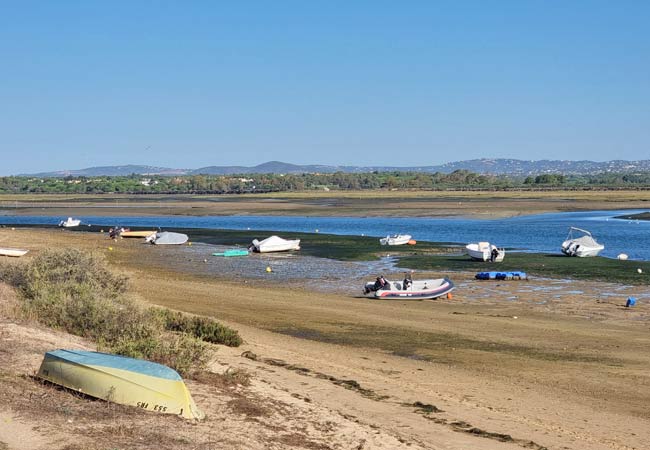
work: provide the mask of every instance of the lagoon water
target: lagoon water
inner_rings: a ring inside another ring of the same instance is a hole
[[[650,260],[650,221],[615,219],[616,216],[645,212],[637,210],[618,210],[557,213],[524,216],[504,219],[424,218],[341,217],[259,216],[160,216],[127,217],[109,216],[80,216],[82,223],[104,226],[133,226],[170,228],[198,228],[244,230],[262,230],[328,233],[332,234],[359,235],[382,237],[393,233],[409,233],[417,240],[465,244],[478,241],[488,241],[511,250],[553,253],[559,253],[560,244],[566,239],[570,225],[586,229],[606,248],[600,255],[614,258],[621,252],[636,260]],[[64,218],[49,216],[17,216],[6,214],[0,216],[0,224],[56,225]]]

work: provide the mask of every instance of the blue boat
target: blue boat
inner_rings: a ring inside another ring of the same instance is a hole
[[[511,272],[480,272],[475,275],[475,278],[479,280],[528,280],[528,277],[526,273],[521,271],[513,271]]]

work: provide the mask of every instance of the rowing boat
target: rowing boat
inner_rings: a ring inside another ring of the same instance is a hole
[[[46,353],[38,372],[37,376],[42,379],[87,395],[93,397],[116,403],[138,407],[146,410],[169,414],[173,414],[192,419],[203,419],[204,413],[198,409],[180,375],[169,367],[148,361],[104,353],[78,350],[54,350]]]

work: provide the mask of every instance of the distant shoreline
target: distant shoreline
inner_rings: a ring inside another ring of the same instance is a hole
[[[563,191],[541,192],[505,191],[478,192],[460,191],[413,191],[299,192],[249,195],[93,195],[89,194],[54,195],[32,194],[0,195],[0,214],[70,216],[85,215],[104,216],[113,215],[136,216],[222,216],[253,215],[359,217],[461,217],[479,219],[503,218],[546,213],[626,209],[647,210],[650,200],[650,191]]]
[[[650,220],[650,212],[644,212],[642,213],[630,215],[625,215],[614,217],[618,219],[633,220]]]

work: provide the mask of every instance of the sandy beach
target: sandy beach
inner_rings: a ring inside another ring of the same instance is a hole
[[[63,347],[92,348],[92,343],[29,323],[15,323],[6,312],[16,300],[10,288],[1,285],[2,313],[0,329],[4,359],[0,396],[9,399],[0,408],[0,449],[178,448],[437,449],[642,449],[650,447],[650,355],[648,333],[650,325],[650,292],[644,287],[598,282],[535,278],[525,281],[478,282],[470,272],[416,273],[419,278],[449,276],[458,285],[451,298],[428,301],[373,301],[359,296],[365,273],[349,263],[331,263],[335,277],[327,284],[283,277],[281,268],[269,274],[262,269],[270,263],[255,255],[248,269],[235,278],[220,265],[232,263],[210,257],[211,247],[199,245],[170,248],[143,245],[139,240],[108,240],[105,234],[49,230],[4,228],[0,230],[0,245],[30,249],[26,259],[49,247],[74,247],[105,254],[115,269],[127,274],[138,297],[144,302],[216,318],[238,330],[246,342],[239,348],[218,347],[211,368],[215,373],[243,371],[251,382],[224,384],[205,379],[188,381],[196,403],[208,413],[206,421],[195,423],[83,399],[31,379],[45,351]],[[623,306],[629,295],[639,298],[634,309]],[[297,262],[307,265],[319,262],[295,256]],[[391,271],[390,261],[381,269]]]

